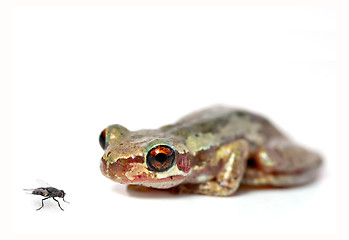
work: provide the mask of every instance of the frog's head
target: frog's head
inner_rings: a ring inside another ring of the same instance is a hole
[[[160,133],[150,130],[145,130],[132,132],[120,125],[112,125],[103,130],[99,138],[100,145],[106,151],[101,160],[100,168],[103,174],[112,180],[124,184],[133,184],[142,185],[155,188],[170,188],[182,183],[189,174],[191,170],[190,162],[192,158],[184,144],[172,137],[167,137]]]

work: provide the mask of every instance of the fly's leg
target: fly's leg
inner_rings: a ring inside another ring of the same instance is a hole
[[[63,196],[63,201],[67,203],[71,203],[67,201],[66,201]]]
[[[63,209],[62,209],[58,200],[56,200],[53,196],[53,198],[58,204],[58,205],[63,212],[65,210]]]
[[[217,173],[215,178],[206,182],[198,184],[194,184],[182,185],[179,186],[181,192],[197,193],[199,194],[215,196],[230,196],[236,191],[239,186],[245,172],[247,162],[248,154],[248,143],[244,140],[239,140],[226,144],[222,146],[216,151],[215,156],[212,162],[212,165],[219,165],[221,166]]]
[[[47,198],[42,199],[42,204],[40,208],[36,209],[37,211],[41,209],[44,205],[43,201],[51,197],[47,197]]]
[[[253,158],[255,165],[254,167],[248,167],[242,183],[249,185],[265,185],[281,187],[285,187],[304,184],[309,182],[315,179],[319,168],[322,162],[321,157],[317,154],[293,143],[286,139],[276,138],[270,140],[255,153]]]

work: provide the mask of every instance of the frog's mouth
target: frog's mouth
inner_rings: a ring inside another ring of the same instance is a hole
[[[101,159],[100,169],[103,174],[104,175],[112,180],[122,184],[139,184],[152,187],[159,188],[168,188],[174,185],[177,185],[183,181],[186,174],[179,170],[177,166],[175,166],[171,169],[165,172],[154,172],[149,169],[145,163],[143,156],[135,156],[137,157],[126,158],[122,158],[112,163],[104,158]]]

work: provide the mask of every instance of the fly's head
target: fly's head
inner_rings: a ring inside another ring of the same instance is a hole
[[[57,193],[57,197],[64,198],[66,194],[63,190],[59,190]]]

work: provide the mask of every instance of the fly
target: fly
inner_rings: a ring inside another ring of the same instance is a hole
[[[51,198],[57,202],[61,210],[63,211],[65,210],[61,207],[59,202],[55,197],[63,198],[63,201],[68,203],[70,202],[65,201],[64,196],[65,198],[66,193],[62,190],[52,187],[39,187],[41,188],[31,189],[23,189],[26,191],[30,191],[28,192],[34,195],[40,195],[44,197],[46,197],[42,199],[42,204],[40,208],[39,208],[35,210],[40,210],[44,205],[43,201],[48,199]]]

